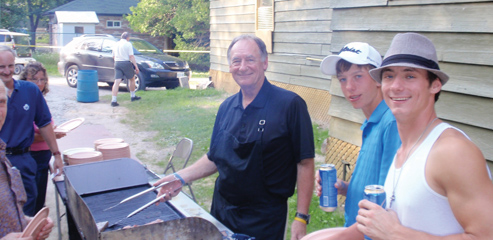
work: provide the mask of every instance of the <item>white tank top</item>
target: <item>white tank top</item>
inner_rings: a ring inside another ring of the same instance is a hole
[[[403,166],[399,169],[395,170],[395,156],[387,176],[385,184],[386,200],[388,209],[394,186],[394,178],[397,183],[400,173],[401,175],[395,193],[395,200],[392,204],[392,208],[396,213],[402,225],[417,230],[439,236],[455,234],[464,232],[464,230],[455,217],[448,202],[448,198],[439,194],[433,190],[426,181],[425,172],[426,161],[432,147],[443,131],[449,128],[454,128],[463,134],[468,138],[462,131],[446,123],[441,123],[434,128],[422,143],[409,158]]]

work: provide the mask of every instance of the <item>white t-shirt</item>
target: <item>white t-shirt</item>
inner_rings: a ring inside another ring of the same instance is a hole
[[[113,48],[113,52],[114,60],[117,61],[130,61],[129,56],[134,55],[132,44],[125,39],[121,39],[120,41],[115,44]]]

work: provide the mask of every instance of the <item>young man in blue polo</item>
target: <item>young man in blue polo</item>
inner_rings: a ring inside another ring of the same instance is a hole
[[[363,199],[365,185],[383,185],[394,154],[401,144],[398,133],[395,119],[385,102],[381,90],[381,84],[372,79],[369,73],[370,70],[379,67],[382,61],[381,56],[373,47],[366,43],[358,42],[352,42],[343,47],[338,55],[332,55],[325,58],[321,64],[322,73],[336,76],[340,83],[343,94],[355,109],[361,109],[366,119],[361,128],[363,132],[361,149],[358,156],[355,169],[349,182],[338,180],[336,186],[339,194],[346,196],[345,211],[345,227],[356,228],[356,218],[359,209],[358,202]],[[339,235],[340,239],[353,239],[364,238],[358,231],[343,231]],[[317,194],[320,195],[321,187],[319,183],[320,179],[317,172]],[[356,236],[349,236],[344,233],[356,233]]]

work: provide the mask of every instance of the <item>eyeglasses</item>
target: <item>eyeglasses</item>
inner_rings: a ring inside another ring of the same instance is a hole
[[[29,81],[33,83],[46,83],[48,80],[46,78],[42,78],[40,79],[26,79]]]

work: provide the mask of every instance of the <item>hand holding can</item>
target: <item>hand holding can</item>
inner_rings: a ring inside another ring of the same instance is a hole
[[[337,172],[334,164],[322,164],[320,168],[319,173],[321,180],[322,192],[320,196],[320,208],[325,211],[329,212],[333,212],[337,207],[337,189],[335,186],[337,179]]]
[[[364,191],[364,199],[379,205],[385,208],[384,203],[385,205],[386,198],[386,194],[383,186],[379,185],[366,185]],[[371,240],[371,238],[370,238],[365,235],[364,238],[366,240]]]

